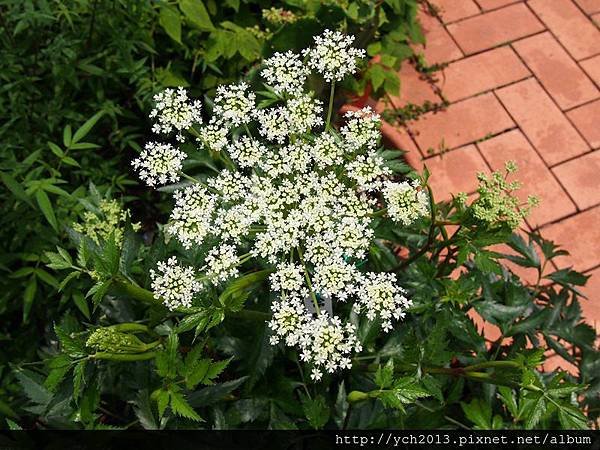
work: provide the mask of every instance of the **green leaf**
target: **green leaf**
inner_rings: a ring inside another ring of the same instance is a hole
[[[577,408],[574,406],[569,404],[561,403],[558,408],[558,414],[559,420],[563,429],[578,429],[582,430],[589,429],[587,417]]]
[[[302,407],[305,415],[310,425],[315,429],[321,429],[328,422],[330,415],[330,410],[324,397],[318,394],[315,398],[302,397]]]
[[[52,152],[54,154],[60,158],[63,158],[64,156],[64,152],[59,146],[52,142],[47,142],[47,144]]]
[[[100,111],[94,115],[89,119],[77,130],[73,136],[71,143],[76,144],[87,135],[98,121],[105,113],[104,111]]]
[[[516,399],[514,391],[510,388],[505,386],[498,386],[498,393],[499,397],[514,418],[518,417],[518,408]]]
[[[82,314],[83,314],[89,321],[91,316],[89,307],[87,302],[83,294],[79,292],[74,292],[72,296],[73,301]],[[77,274],[80,272],[75,272],[73,273]]]
[[[57,388],[71,368],[71,359],[66,355],[59,355],[50,360],[49,364],[50,370],[48,375],[44,383],[45,387],[51,392],[55,392]]]
[[[156,398],[157,403],[157,407],[160,420],[164,415],[164,413],[169,402],[170,397],[169,392],[161,389],[154,393]]]
[[[47,220],[55,231],[58,232],[58,225],[53,207],[51,202],[48,196],[45,191],[41,190],[37,190],[35,194],[38,205]]]
[[[377,91],[383,84],[386,78],[386,73],[385,75],[386,70],[379,64],[375,64],[368,70],[368,74],[370,77],[371,82],[374,91]]]
[[[200,0],[179,0],[179,7],[186,17],[193,25],[202,30],[209,31],[214,30],[214,26],[206,9],[202,1]]]
[[[85,378],[86,360],[83,360],[76,364],[74,369],[73,376],[73,397],[78,398],[81,394],[82,390],[86,383]]]
[[[198,384],[204,380],[206,376],[211,365],[211,359],[201,359],[196,361],[188,365],[186,362],[186,374],[185,378],[186,386],[189,390],[193,390]]]
[[[27,322],[37,291],[37,282],[35,277],[31,277],[25,288],[23,295],[23,322]]]
[[[72,140],[72,130],[70,125],[66,125],[63,131],[63,144],[65,148],[69,148],[71,144]]]
[[[217,377],[228,365],[231,362],[232,358],[225,360],[211,363],[205,378],[203,380],[203,384],[213,384],[213,379]]]
[[[54,325],[54,330],[61,345],[62,351],[72,357],[77,358],[85,356],[86,354],[84,341],[73,337],[61,327],[57,325]]]
[[[5,172],[0,172],[0,178],[2,181],[12,193],[16,198],[27,203],[33,207],[31,200],[25,192],[22,187],[20,183],[15,180],[12,176]]]
[[[29,371],[21,369],[15,369],[15,375],[25,394],[32,402],[38,405],[47,406],[52,398],[52,394],[43,386],[37,375]]]
[[[389,359],[386,364],[386,365],[382,367],[381,364],[378,368],[375,375],[375,382],[381,389],[385,389],[389,387],[393,384],[394,378],[394,368],[393,359]]]
[[[181,44],[181,16],[177,10],[169,6],[163,5],[160,9],[159,23],[163,28],[168,35],[175,41]]]
[[[183,395],[178,392],[170,391],[170,406],[173,411],[176,415],[196,421],[204,421],[195,411],[184,398]]]
[[[524,425],[526,429],[534,429],[541,419],[541,418],[546,411],[546,403],[542,393],[536,393],[533,398],[525,398],[519,415],[522,418],[526,420]]]
[[[487,402],[485,400],[476,398],[469,403],[461,402],[461,406],[466,417],[475,424],[476,429],[492,429],[492,412],[491,405]]]

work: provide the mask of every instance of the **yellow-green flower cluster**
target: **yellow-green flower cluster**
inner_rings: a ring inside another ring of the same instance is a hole
[[[128,215],[128,211],[124,210],[118,201],[112,200],[102,199],[98,206],[98,212],[87,211],[82,214],[82,223],[75,223],[72,228],[79,233],[87,236],[98,244],[102,241],[107,239],[113,232],[117,242],[121,241],[123,237],[123,227]],[[137,223],[131,225],[135,231],[139,230],[140,225]]]
[[[109,327],[104,328],[99,328],[92,333],[88,338],[86,345],[87,347],[92,348],[98,351],[114,353],[138,353],[146,351],[148,346],[138,338],[135,335],[121,332]]]
[[[479,195],[478,199],[471,205],[471,210],[475,218],[492,226],[504,224],[508,225],[511,229],[515,229],[521,224],[522,220],[528,216],[532,208],[536,206],[539,202],[537,198],[533,196],[529,196],[526,202],[522,203],[514,193],[522,186],[518,181],[508,181],[508,175],[517,172],[518,169],[515,162],[510,161],[505,164],[505,174],[497,171],[488,176],[482,173],[478,173],[479,187],[477,191]]]

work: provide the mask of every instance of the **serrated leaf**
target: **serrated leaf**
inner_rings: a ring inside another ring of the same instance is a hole
[[[380,364],[377,370],[375,376],[375,382],[381,389],[385,389],[391,386],[394,380],[394,367],[393,360],[389,359],[383,368]]]
[[[59,355],[50,360],[49,365],[50,370],[48,375],[44,383],[45,387],[51,392],[55,392],[57,387],[62,381],[71,368],[71,359],[66,355]]]
[[[195,411],[189,404],[185,399],[182,394],[178,392],[170,391],[170,406],[172,410],[176,415],[196,421],[204,421]]]
[[[47,406],[52,398],[52,394],[47,390],[32,372],[21,369],[15,370],[15,375],[25,394],[29,400],[38,405]]]
[[[515,394],[511,388],[504,386],[498,386],[498,393],[499,397],[504,405],[506,406],[508,410],[514,418],[518,417],[518,407]]]
[[[302,407],[305,415],[310,425],[317,430],[322,428],[328,422],[330,415],[330,410],[324,397],[320,395],[313,398],[303,397],[302,402]]]
[[[475,424],[475,429],[492,429],[492,412],[491,405],[484,400],[475,398],[469,403],[461,402],[461,407],[467,418]]]

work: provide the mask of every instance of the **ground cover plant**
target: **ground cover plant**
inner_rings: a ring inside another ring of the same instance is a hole
[[[568,269],[551,272],[548,262],[564,252],[535,234],[525,238],[515,231],[536,200],[518,201],[513,163],[507,163],[505,173],[479,174],[479,189],[472,198],[460,192],[449,202],[436,202],[425,172],[419,175],[402,163],[400,151],[381,149],[378,118],[369,108],[348,114],[335,124],[333,101],[337,83],[354,71],[363,52],[353,47],[352,37],[327,31],[302,53],[278,53],[263,63],[257,79],[220,86],[211,102],[195,101],[185,89],[164,90],[155,97],[153,134],[130,168],[158,196],[172,197],[166,223],[154,227],[142,223],[106,190],[88,187],[93,196],[68,230],[69,241],[44,254],[64,296],[78,304],[56,321],[40,354],[43,363],[14,365],[11,370],[26,395],[16,406],[10,426],[35,426],[96,429],[116,427],[169,428],[471,428],[586,428],[598,417],[597,353],[594,330],[582,321],[577,286],[585,284],[585,276]],[[544,358],[544,344],[578,368],[577,374],[539,371]],[[467,313],[473,310],[502,331],[493,343],[485,340]],[[539,275],[533,285],[521,281],[503,262],[533,269]],[[309,90],[312,77],[322,77],[330,94],[321,99]],[[506,242],[513,251],[504,255],[489,247]]]

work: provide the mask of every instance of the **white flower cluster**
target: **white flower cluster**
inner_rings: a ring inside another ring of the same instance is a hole
[[[148,142],[139,157],[132,162],[133,167],[138,170],[140,178],[146,182],[149,186],[153,187],[160,184],[174,183],[179,181],[179,173],[182,168],[182,161],[186,158],[186,154],[178,149],[167,143]]]
[[[419,188],[418,180],[412,183],[406,182],[397,183],[391,182],[386,182],[383,188],[383,194],[387,204],[388,210],[388,214],[394,221],[399,222],[406,226],[410,225],[418,218],[427,214],[429,210],[429,197],[426,192]]]
[[[334,32],[326,29],[322,36],[314,36],[315,46],[303,51],[303,55],[308,57],[308,66],[323,75],[326,81],[340,81],[344,79],[346,75],[354,73],[357,68],[357,60],[364,57],[366,53],[364,50],[352,47],[354,40],[353,36],[346,35],[340,32]]]
[[[170,134],[173,130],[177,130],[177,140],[183,141],[183,136],[182,132],[190,128],[193,124],[202,122],[201,109],[201,102],[198,100],[190,101],[185,88],[179,87],[176,91],[172,89],[166,89],[154,96],[155,108],[150,112],[150,117],[157,120],[153,127],[153,131],[158,134]]]
[[[158,272],[150,269],[150,276],[152,280],[151,286],[155,296],[163,301],[168,308],[172,310],[181,307],[191,307],[193,296],[200,291],[201,285],[196,279],[195,273],[193,267],[185,267],[180,265],[176,257],[170,257],[167,261],[159,262],[157,266]]]
[[[213,119],[197,131],[204,146],[222,152],[226,167],[203,183],[199,181],[175,192],[175,204],[167,229],[187,249],[208,243],[217,243],[204,257],[203,278],[217,286],[240,274],[244,263],[252,258],[273,267],[269,282],[278,299],[272,303],[272,342],[298,347],[302,360],[312,365],[312,379],[320,379],[323,373],[349,367],[352,353],[361,351],[354,327],[334,314],[332,308],[338,302],[348,302],[370,319],[380,319],[384,330],[392,329],[392,320],[401,319],[410,305],[394,275],[363,272],[357,264],[365,258],[373,239],[373,217],[379,207],[381,213],[387,205],[378,205],[379,192],[388,202],[387,209],[393,220],[414,220],[426,212],[398,194],[405,184],[390,181],[391,172],[378,152],[380,119],[369,108],[345,114],[346,123],[338,132],[329,124],[323,129],[323,105],[301,89],[311,67],[328,79],[337,80],[354,71],[362,52],[351,47],[352,38],[327,31],[323,36],[315,38],[316,46],[305,52],[308,62],[303,65],[299,56],[292,53],[277,54],[267,62],[263,75],[275,91],[286,95],[266,108],[257,108],[255,96],[244,83],[217,89]],[[182,156],[174,154],[170,164],[164,160],[165,150],[159,155],[140,156],[139,166],[153,166],[153,183],[164,182],[156,173],[179,172]],[[162,276],[153,286],[157,296],[172,304],[189,304],[190,295],[184,296],[180,284],[171,292],[165,282],[175,277]],[[195,286],[189,278],[188,294],[195,291]],[[149,175],[140,174],[148,181]]]
[[[304,65],[299,55],[295,54],[291,51],[283,53],[278,52],[264,62],[265,68],[261,71],[261,75],[265,80],[267,84],[271,86],[276,93],[280,94],[284,93],[293,94],[302,90],[305,81],[310,72],[309,68]]]

